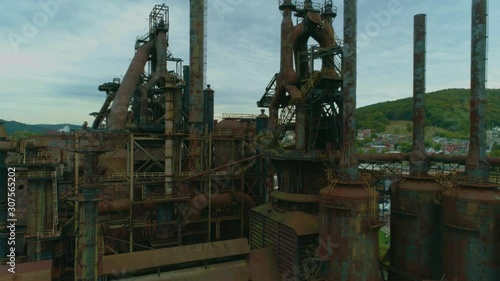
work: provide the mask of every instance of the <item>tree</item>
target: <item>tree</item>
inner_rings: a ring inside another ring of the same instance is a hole
[[[399,144],[398,149],[399,149],[401,153],[407,153],[411,152],[412,148],[412,145],[408,142],[401,142],[403,143]]]
[[[412,132],[413,130],[413,125],[410,123],[409,122],[406,126],[407,133],[408,132]]]

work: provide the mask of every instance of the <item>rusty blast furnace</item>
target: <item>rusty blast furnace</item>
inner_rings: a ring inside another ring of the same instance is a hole
[[[135,39],[133,58],[124,76],[98,86],[105,98],[90,127],[68,133],[53,133],[16,140],[11,140],[0,122],[0,257],[15,253],[16,275],[7,272],[9,258],[2,260],[0,280],[141,280],[300,281],[402,281],[425,280],[487,281],[500,280],[500,187],[491,167],[500,165],[500,158],[487,157],[485,147],[485,78],[487,50],[487,0],[472,0],[470,147],[468,155],[427,154],[425,146],[426,14],[414,16],[413,147],[411,153],[363,154],[357,150],[356,124],[358,0],[343,0],[343,40],[339,39],[333,27],[338,11],[331,0],[321,2],[280,0],[277,8],[281,11],[280,64],[257,104],[262,114],[223,113],[220,120],[214,120],[215,91],[207,83],[206,62],[208,1],[190,0],[189,66],[173,55],[169,43],[170,23],[167,4],[155,5],[149,15],[149,31]],[[9,215],[7,167],[16,169],[15,251],[10,248],[12,233],[6,222]],[[380,255],[379,237],[390,236],[390,250]]]

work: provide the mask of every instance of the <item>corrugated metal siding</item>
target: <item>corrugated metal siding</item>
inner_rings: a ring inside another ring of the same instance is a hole
[[[255,211],[251,211],[250,222],[251,220],[250,233],[250,245],[252,249],[267,247],[272,249],[277,260],[280,271],[286,280],[296,280],[302,274],[302,261],[308,257],[306,250],[313,244],[317,243],[317,235],[311,235],[299,236],[290,228],[282,224]]]

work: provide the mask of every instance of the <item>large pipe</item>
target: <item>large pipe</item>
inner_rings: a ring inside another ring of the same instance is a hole
[[[158,84],[162,79],[165,80],[167,72],[166,54],[167,50],[167,46],[166,31],[161,29],[157,34],[155,39],[156,57],[156,65],[153,76],[141,87],[140,104],[140,123],[143,124],[147,123],[149,115],[148,110],[148,94],[151,88]]]
[[[294,69],[293,64],[293,43],[292,39],[293,31],[293,23],[291,15],[293,5],[282,5],[283,13],[283,19],[281,25],[281,62],[282,66],[281,70],[282,80],[282,85],[290,95],[292,99],[300,99],[300,90],[296,87],[297,81],[297,74]]]
[[[297,75],[293,67],[293,40],[302,34],[303,24],[299,25],[294,28],[291,16],[291,12],[295,9],[295,5],[289,0],[285,0],[279,7],[283,14],[283,18],[281,23],[280,60],[280,72],[277,78],[276,83],[277,87],[276,92],[270,104],[270,127],[274,129],[278,113],[278,108],[283,95],[287,92],[294,98],[298,98],[300,92],[296,86],[297,79]]]
[[[424,140],[425,120],[425,107],[424,103],[425,89],[425,81],[426,49],[426,15],[424,14],[414,15],[414,65],[413,98],[414,102],[413,131],[413,150],[410,156],[410,176],[426,176],[429,167],[428,160],[426,156]]]
[[[472,24],[471,47],[471,87],[470,108],[470,137],[469,154],[466,165],[466,172],[468,180],[472,182],[483,182],[488,181],[490,166],[486,159],[486,136],[485,123],[486,101],[486,75],[487,31],[487,0],[472,0]]]
[[[132,60],[122,82],[114,99],[109,115],[107,119],[108,123],[108,129],[113,130],[121,130],[125,129],[128,115],[128,109],[131,97],[133,95],[141,74],[143,73],[144,67],[154,47],[154,41],[148,41],[139,47]]]
[[[93,123],[92,128],[94,129],[98,129],[102,121],[106,115],[106,113],[109,108],[109,106],[113,100],[115,95],[115,93],[112,93],[108,91],[106,93],[106,99],[96,117]]]
[[[203,91],[204,99],[204,122],[207,127],[206,128],[209,134],[213,131],[214,125],[214,92],[210,87],[210,85],[207,85],[207,88]]]
[[[213,194],[210,199],[210,205],[223,205],[233,203],[243,203],[243,207],[247,209],[254,208],[255,204],[252,198],[248,194],[241,192],[233,192],[229,193],[225,193]],[[209,201],[208,194],[199,194],[192,198],[189,203],[190,210],[187,219],[199,217],[202,211],[208,207]]]
[[[340,173],[339,175],[342,180],[353,181],[359,179],[358,162],[356,151],[356,128],[354,115],[356,107],[357,65],[357,54],[356,50],[357,42],[357,0],[344,0],[344,22],[343,71],[343,84],[342,88],[343,94],[343,139],[339,165]]]

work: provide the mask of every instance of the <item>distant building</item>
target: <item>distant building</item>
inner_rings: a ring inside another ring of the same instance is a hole
[[[500,144],[500,137],[496,129],[496,128],[493,130],[487,130],[486,133],[487,137],[486,142],[487,146],[487,150],[491,150],[492,148],[495,143]]]
[[[358,130],[357,135],[358,138],[362,139],[370,137],[372,133],[372,130],[370,129],[366,129],[364,130]]]

